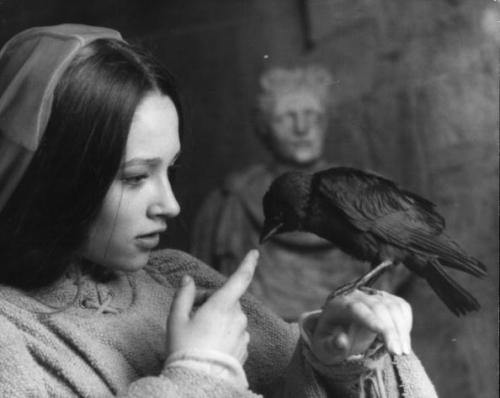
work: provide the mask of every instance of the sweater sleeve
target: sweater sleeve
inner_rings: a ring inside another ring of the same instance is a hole
[[[242,389],[235,385],[221,378],[215,377],[207,373],[187,367],[178,366],[180,367],[166,367],[160,376],[154,377],[152,376],[139,379],[131,384],[126,392],[118,395],[121,398],[141,398],[145,397],[154,398],[176,397],[181,398],[217,398],[221,397],[234,398],[256,398],[260,397],[247,389]]]
[[[398,356],[388,354],[383,344],[377,340],[366,353],[348,358],[339,364],[331,365],[325,365],[310,351],[310,343],[316,321],[322,310],[316,310],[302,315],[299,322],[300,333],[304,343],[303,353],[307,360],[316,371],[323,376],[330,392],[334,391],[342,396],[355,398],[359,396],[394,397],[402,396],[407,397],[424,398],[437,396],[434,388],[418,359],[414,354]]]
[[[89,396],[88,390],[80,389],[80,384],[68,381],[63,373],[58,372],[52,362],[50,355],[44,355],[36,349],[30,349],[30,337],[25,336],[17,327],[8,320],[0,316],[0,397],[19,398],[46,398],[56,396],[72,397],[81,396]],[[131,383],[126,389],[115,394],[110,391],[100,390],[98,395],[90,395],[102,398],[110,398],[116,395],[123,398],[141,398],[145,397],[156,398],[174,397],[185,398],[193,397],[206,398],[232,397],[251,398],[258,397],[243,385],[232,382],[230,378],[220,377],[216,374],[187,366],[171,366],[167,364],[160,375],[141,378]],[[85,375],[81,375],[82,381],[86,380]]]
[[[196,349],[194,350],[180,350],[173,353],[166,360],[165,366],[167,373],[171,368],[178,367],[183,367],[201,371],[223,379],[243,389],[248,388],[248,382],[243,367],[237,359],[229,355],[216,350],[204,350]]]
[[[251,387],[260,392],[266,397],[281,398],[299,397],[314,398],[324,398],[328,397],[343,398],[358,398],[362,396],[373,398],[385,397],[390,398],[437,398],[437,394],[422,365],[414,353],[403,356],[392,356],[388,354],[383,346],[376,347],[364,357],[347,360],[335,366],[324,366],[313,356],[306,341],[301,337],[294,339],[294,333],[291,329],[287,337],[281,336],[275,331],[270,332],[265,339],[264,347],[253,347],[257,351],[270,350],[276,356],[269,355],[263,359],[281,368],[281,372],[272,383],[266,386],[263,390],[259,390],[257,386],[252,386],[253,377],[267,367],[262,362],[254,359],[253,369],[247,371]],[[279,360],[284,357],[288,358],[288,362],[285,367]],[[295,346],[292,357],[285,355]],[[288,327],[298,330],[298,326],[294,324]],[[288,349],[282,345],[289,344]],[[377,388],[384,388],[382,392]],[[277,341],[272,340],[277,337]]]
[[[0,316],[0,397],[24,398],[29,397],[37,397],[44,398],[49,396],[49,391],[45,386],[43,372],[34,357],[30,354],[29,349],[22,335],[12,323]]]

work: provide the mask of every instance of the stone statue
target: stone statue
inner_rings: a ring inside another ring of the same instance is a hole
[[[274,157],[268,164],[256,164],[243,171],[229,175],[222,186],[210,194],[202,205],[195,220],[191,242],[191,252],[224,274],[231,275],[249,249],[257,247],[262,255],[249,291],[286,320],[294,322],[301,313],[319,308],[328,294],[336,287],[361,275],[368,270],[369,265],[357,261],[340,251],[329,242],[309,233],[297,232],[279,235],[259,247],[259,234],[263,222],[262,198],[273,179],[284,172],[293,169],[316,171],[333,165],[325,160],[323,156],[325,137],[328,132],[328,111],[331,100],[332,77],[324,68],[313,66],[292,69],[273,68],[264,73],[260,80],[260,92],[257,103],[258,110],[256,132]],[[394,284],[387,275],[384,288],[391,291]]]

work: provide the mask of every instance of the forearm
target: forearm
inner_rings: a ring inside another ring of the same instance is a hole
[[[368,350],[362,354],[352,356],[338,363],[326,365],[314,355],[310,348],[312,331],[307,326],[314,323],[303,321],[300,326],[301,336],[304,342],[303,347],[303,354],[308,362],[316,371],[329,392],[328,396],[347,398],[356,398],[360,396],[372,397],[397,398],[404,396],[406,398],[430,398],[437,397],[435,390],[420,362],[413,352],[406,355],[389,355],[383,343],[377,339],[372,344]]]
[[[344,362],[334,366],[324,366],[310,359],[310,352],[303,342],[299,341],[296,351],[289,366],[281,379],[277,380],[271,395],[274,398],[286,398],[299,396],[310,398],[323,398],[327,397],[344,398],[358,398],[362,396],[369,398],[381,397],[392,398],[437,398],[437,394],[431,382],[417,357],[412,353],[408,355],[391,358],[385,351],[378,354],[377,358],[361,358]],[[380,365],[378,374],[376,362]],[[384,389],[381,393],[379,389]]]

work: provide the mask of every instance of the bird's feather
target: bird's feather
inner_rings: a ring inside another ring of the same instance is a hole
[[[471,311],[476,311],[480,309],[480,303],[468,292],[448,275],[438,261],[432,261],[426,269],[424,277],[435,292],[453,313],[458,316],[463,315]]]
[[[319,193],[325,196],[327,202],[334,206],[346,216],[354,226],[363,231],[369,231],[379,219],[395,213],[408,214],[405,218],[408,222],[417,223],[433,230],[436,234],[441,232],[444,228],[445,224],[443,217],[434,210],[435,205],[431,202],[414,194],[400,189],[391,181],[375,175],[368,175],[358,170],[346,168],[335,168],[316,173],[315,177],[317,181]]]
[[[417,221],[411,217],[408,217],[408,212],[397,212],[379,219],[374,225],[371,230],[377,236],[389,243],[410,250],[423,254],[429,254],[437,258],[447,266],[454,268],[478,277],[486,276],[486,267],[477,260],[469,256],[453,241],[448,236],[443,233],[436,233],[436,231],[428,228],[428,224]]]

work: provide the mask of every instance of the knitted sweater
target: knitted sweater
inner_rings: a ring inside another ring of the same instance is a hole
[[[346,397],[357,396],[357,383],[371,371],[366,365],[369,359],[351,362],[333,369],[312,368],[307,359],[309,351],[298,337],[298,326],[283,322],[265,309],[253,298],[246,296],[241,301],[249,320],[248,326],[251,338],[248,359],[244,366],[251,389],[244,389],[224,379],[199,370],[165,365],[166,317],[175,292],[183,275],[189,273],[195,280],[199,290],[213,290],[222,284],[224,279],[209,267],[183,252],[166,250],[157,252],[143,270],[129,274],[120,274],[109,280],[99,280],[84,274],[77,282],[71,272],[49,288],[27,293],[7,286],[0,285],[0,397],[109,397],[113,396],[134,397],[254,397],[260,394],[266,397]],[[397,398],[402,385],[407,398],[435,398],[434,389],[421,365],[414,355],[400,357],[392,361],[385,353],[383,375],[389,398]]]

